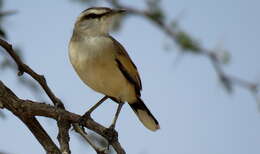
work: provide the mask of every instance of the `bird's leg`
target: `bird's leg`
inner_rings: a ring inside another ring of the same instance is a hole
[[[79,123],[81,126],[84,125],[85,119],[90,118],[91,113],[99,106],[107,99],[108,99],[108,96],[104,96],[103,98],[88,110],[84,115],[80,117],[79,122]]]
[[[107,148],[109,151],[109,147],[111,144],[112,143],[116,140],[117,140],[118,136],[118,134],[115,130],[115,126],[121,110],[123,105],[125,104],[121,102],[119,102],[118,105],[118,107],[114,117],[112,123],[109,128],[106,129],[105,132],[106,135],[108,140],[108,144]]]
[[[109,129],[114,129],[118,118],[121,110],[124,104],[125,103],[118,103],[118,107],[113,120],[111,125],[110,125]]]
[[[107,99],[108,99],[108,96],[104,96],[102,99],[89,109],[83,116],[85,115],[89,115],[99,106]]]

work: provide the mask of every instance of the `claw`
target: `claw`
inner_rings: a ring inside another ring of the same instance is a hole
[[[78,122],[82,129],[84,130],[84,127],[87,120],[91,118],[90,114],[88,113],[85,114],[79,118]]]

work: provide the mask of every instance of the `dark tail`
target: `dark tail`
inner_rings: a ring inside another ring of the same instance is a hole
[[[129,103],[129,104],[138,117],[141,122],[142,122],[145,127],[152,131],[155,131],[160,128],[159,124],[158,122],[146,106],[140,98],[138,98],[136,102],[132,103]]]

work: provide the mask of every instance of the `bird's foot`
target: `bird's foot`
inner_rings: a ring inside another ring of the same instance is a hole
[[[88,119],[91,119],[91,117],[90,113],[86,112],[88,113],[86,113],[82,116],[81,116],[78,121],[79,125],[83,128],[81,129],[84,129],[85,124]]]
[[[118,133],[115,129],[115,125],[112,124],[109,128],[105,129],[104,134],[105,134],[108,141],[108,145],[107,148],[109,151],[109,146],[114,142],[118,140]]]

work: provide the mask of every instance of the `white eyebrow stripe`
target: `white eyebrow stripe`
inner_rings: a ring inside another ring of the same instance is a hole
[[[102,7],[91,7],[93,8],[89,8],[81,12],[81,14],[86,14],[84,13],[88,14],[90,13],[101,14],[106,13],[111,11],[111,9],[110,8]]]
[[[89,14],[93,13],[96,14],[103,14],[109,11],[105,10],[89,10],[88,13]]]

